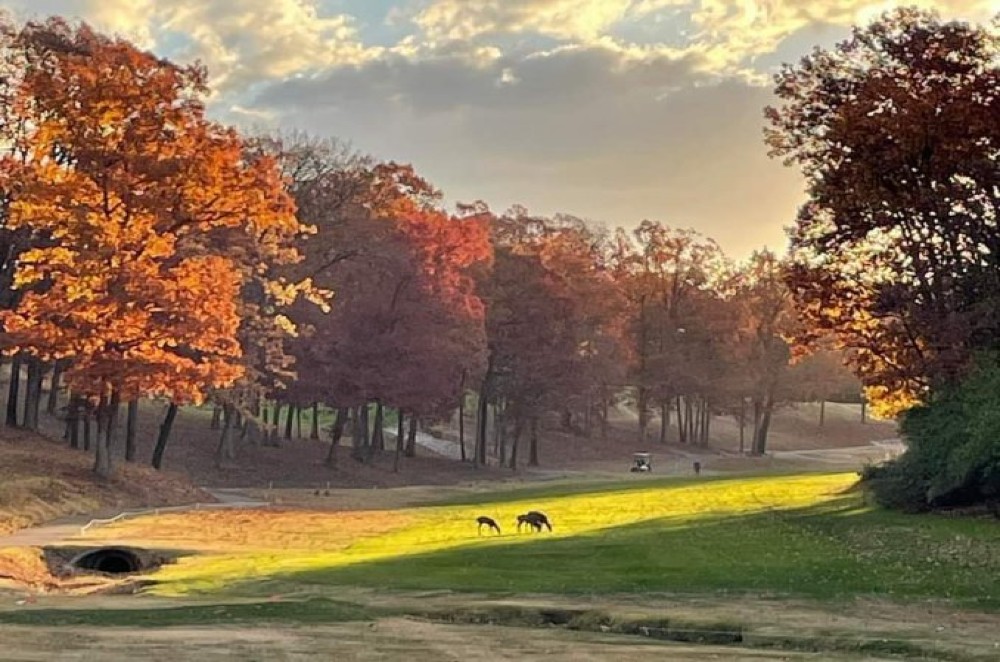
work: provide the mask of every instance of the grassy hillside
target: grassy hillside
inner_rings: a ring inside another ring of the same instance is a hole
[[[586,489],[565,487],[477,496],[475,503],[433,505],[390,512],[255,512],[175,515],[127,522],[96,532],[102,537],[206,552],[188,557],[158,573],[157,593],[263,594],[326,591],[323,587],[345,585],[379,588],[575,594],[668,592],[799,596],[820,599],[873,595],[902,600],[940,598],[991,609],[1000,608],[1000,526],[989,520],[965,520],[933,516],[911,517],[869,508],[857,492],[845,492],[856,479],[851,473],[707,480],[644,481]],[[554,533],[518,535],[513,526],[515,516],[532,508],[546,511],[555,525]],[[496,518],[504,529],[502,537],[476,536],[475,516],[482,514]],[[214,532],[210,543],[197,533],[207,528]]]
[[[101,482],[91,471],[93,460],[89,454],[71,450],[42,436],[0,427],[0,536],[20,529],[63,516],[150,505],[167,505],[211,501],[211,497],[174,474],[158,472],[146,467],[123,466],[116,479]]]

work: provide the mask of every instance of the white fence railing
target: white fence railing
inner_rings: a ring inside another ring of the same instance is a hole
[[[80,528],[80,535],[84,535],[89,529],[100,526],[105,526],[126,519],[150,515],[158,515],[163,513],[199,510],[238,508],[266,508],[271,506],[271,502],[257,501],[245,501],[241,502],[234,502],[198,503],[188,505],[152,508],[140,510],[125,511],[110,518],[99,518],[93,519]]]

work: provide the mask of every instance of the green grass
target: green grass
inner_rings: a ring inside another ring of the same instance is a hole
[[[340,548],[321,551],[304,549],[264,550],[188,557],[158,573],[155,591],[162,594],[291,592],[340,585],[395,589],[443,589],[464,591],[577,594],[667,592],[793,596],[828,600],[870,595],[900,600],[942,598],[981,608],[1000,609],[1000,528],[995,521],[897,514],[866,506],[860,492],[846,492],[856,478],[851,474],[716,479],[682,479],[575,486],[556,485],[475,496],[473,501],[407,509],[399,527],[358,536]],[[517,535],[513,523],[516,515],[530,509],[544,510],[553,519],[555,533]],[[474,518],[481,513],[496,518],[504,529],[504,536],[479,538]],[[129,523],[108,530],[109,536],[127,537]]]
[[[317,570],[296,577],[296,581],[418,589],[447,588],[461,590],[538,593],[743,593],[798,596],[828,600],[870,595],[898,599],[949,598],[983,607],[1000,607],[1000,568],[995,557],[1000,545],[1000,533],[995,525],[939,521],[917,524],[913,519],[857,507],[855,497],[846,497],[822,506],[735,516],[718,515],[683,521],[664,519],[626,525],[589,534],[497,547],[461,548],[399,559],[390,559]]]

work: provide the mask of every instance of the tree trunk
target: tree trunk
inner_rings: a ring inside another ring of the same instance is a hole
[[[139,405],[138,400],[133,399],[128,404],[126,426],[126,435],[125,456],[126,462],[134,462],[136,454],[136,431]]]
[[[667,444],[667,434],[670,423],[670,409],[668,400],[661,401],[661,415],[660,438],[659,440],[661,444]]]
[[[250,432],[252,423],[250,417],[243,415],[238,409],[235,414],[234,427],[240,430],[239,440],[240,446],[243,446]]]
[[[285,427],[284,438],[290,440],[292,437],[293,427],[295,412],[297,408],[295,404],[290,403],[287,410],[286,417],[286,423]]]
[[[739,451],[742,456],[745,452],[745,434],[746,412],[746,398],[741,397],[739,420]]]
[[[89,410],[85,410],[83,415],[84,441],[84,451],[89,452],[91,448],[91,418]]]
[[[520,416],[516,416],[512,442],[511,453],[509,467],[512,471],[517,472],[517,458],[519,442],[522,432],[522,420]]]
[[[820,406],[819,425],[821,428],[824,427],[825,421],[825,400],[820,400]]]
[[[694,435],[694,413],[692,401],[690,397],[685,397],[685,417],[686,431],[685,435],[688,443],[695,444],[697,440]]]
[[[370,439],[366,446],[366,459],[370,464],[373,460],[376,452],[384,450],[384,437],[383,433],[384,419],[383,407],[381,402],[376,402],[376,405]]]
[[[38,429],[44,367],[40,360],[32,358],[27,361],[27,375],[24,400],[23,427],[29,430],[37,431]]]
[[[529,466],[535,467],[539,466],[538,449],[538,421],[537,417],[532,417],[530,424],[530,436],[529,459]]]
[[[766,445],[769,426],[773,409],[773,399],[769,394],[760,407],[760,414],[755,429],[753,443],[753,454],[758,456],[763,455],[766,451]]]
[[[397,412],[397,418],[396,441],[393,465],[393,472],[398,473],[399,471],[404,444],[404,413],[400,408]]]
[[[493,413],[493,454],[497,455],[500,444],[500,432],[501,428],[500,421],[500,408],[499,403],[494,403],[492,407]]]
[[[310,435],[310,440],[317,440],[320,438],[319,431],[319,406],[317,402],[312,403],[312,415]]]
[[[681,401],[681,396],[677,395],[677,441],[683,444],[687,444],[687,425],[684,421],[684,409],[683,404]]]
[[[705,448],[709,445],[709,440],[711,421],[711,410],[710,403],[705,399],[702,406],[703,415],[702,434],[702,444]]]
[[[302,406],[296,406],[295,409],[296,415],[295,413],[296,439],[302,439]]]
[[[216,467],[221,468],[228,461],[235,459],[235,449],[233,445],[232,433],[232,429],[234,425],[234,408],[229,404],[224,404],[222,411],[222,426],[218,445],[216,451]]]
[[[648,424],[648,389],[640,386],[638,389],[637,403],[638,413],[638,440],[640,445],[645,445],[646,441],[646,435]]]
[[[487,393],[488,383],[488,379],[484,378],[478,397],[477,417],[476,446],[474,458],[474,463],[477,467],[486,465],[486,447],[488,404]]]
[[[368,405],[366,403],[357,407],[355,415],[352,422],[352,456],[356,461],[363,462],[365,458],[365,449],[368,439]]]
[[[275,446],[279,446],[279,435],[280,423],[281,403],[276,400],[273,403],[272,418],[267,430],[266,440],[268,445]]]
[[[504,420],[502,421],[499,448],[494,448],[494,455],[497,457],[499,466],[503,467],[507,461],[508,440],[508,436],[506,433],[506,419],[507,415],[505,412]]]
[[[98,407],[97,415],[98,431],[95,447],[95,461],[94,470],[97,475],[104,479],[110,478],[113,473],[113,448],[112,444],[119,400],[118,392],[114,392],[109,396],[103,396]]]
[[[53,367],[50,379],[50,384],[46,408],[46,412],[50,415],[55,415],[58,405],[58,397],[63,369],[64,361],[56,361]]]
[[[376,402],[375,421],[372,433],[372,437],[371,444],[375,451],[385,451],[384,428],[384,409],[381,402]]]
[[[67,406],[67,417],[66,419],[69,444],[71,448],[80,450],[79,423],[82,404],[78,396],[72,396]]]
[[[560,424],[562,429],[567,432],[574,432],[572,412],[568,407],[563,407],[560,413]]]
[[[340,407],[337,411],[336,418],[331,431],[331,442],[326,461],[327,467],[336,467],[337,462],[336,457],[336,450],[341,440],[346,422],[350,412],[350,408],[344,407]]]
[[[174,403],[170,403],[167,410],[165,418],[161,424],[151,463],[153,467],[159,470],[162,466],[163,455],[169,438],[172,426],[178,410],[178,406]]]
[[[861,407],[861,423],[863,424],[867,422],[867,400],[866,398],[862,400]]]
[[[210,426],[210,429],[214,430],[219,429],[221,424],[222,418],[222,408],[218,406],[214,406],[213,408]]]
[[[22,363],[22,359],[20,355],[15,355],[11,362],[10,382],[9,383],[6,416],[6,426],[16,427],[18,424],[18,418],[17,414],[20,382],[20,370]]]
[[[602,400],[601,429],[601,438],[606,440],[608,432],[609,406],[609,400],[606,395]]]
[[[405,456],[409,458],[415,457],[416,453],[416,440],[418,425],[418,418],[414,413],[409,420],[409,424],[405,450]]]
[[[97,428],[97,433],[95,443],[95,462],[93,470],[99,477],[107,479],[111,476],[112,466],[112,462],[109,449],[107,443],[107,437],[104,431],[108,425],[107,414],[108,403],[106,401],[106,396],[102,396],[97,408],[96,416]]]
[[[506,454],[507,440],[507,428],[508,406],[506,401],[501,401],[496,406],[498,414],[494,418],[495,432],[496,442],[494,446],[494,455],[499,457]],[[499,464],[503,465],[503,459],[501,459]]]
[[[463,463],[467,461],[465,442],[464,408],[465,395],[464,397],[464,390],[460,397],[458,413],[458,426],[459,434],[460,456]]]

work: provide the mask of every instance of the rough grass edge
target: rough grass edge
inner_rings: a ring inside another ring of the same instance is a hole
[[[636,636],[663,641],[701,645],[724,646],[740,646],[746,648],[802,652],[862,654],[938,660],[945,662],[983,662],[996,659],[992,656],[964,653],[923,645],[901,638],[865,636],[770,634],[754,632],[742,624],[727,622],[696,621],[671,618],[621,618],[599,610],[552,608],[535,608],[503,605],[494,607],[431,611],[411,615],[432,622],[456,624],[543,628],[552,627],[578,631]]]

